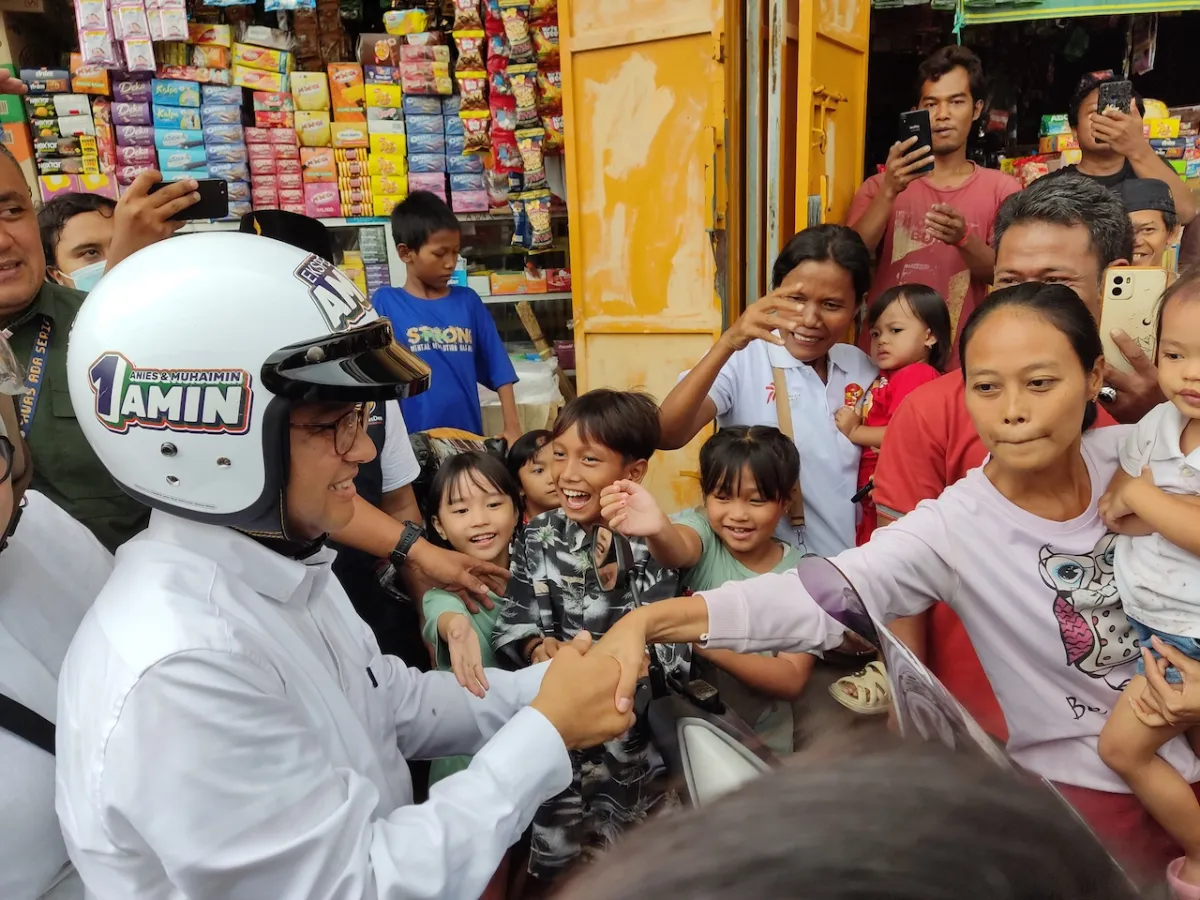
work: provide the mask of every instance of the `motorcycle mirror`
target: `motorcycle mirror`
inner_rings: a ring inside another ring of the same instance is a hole
[[[589,555],[591,566],[602,591],[607,592],[616,591],[623,588],[632,566],[632,551],[626,538],[603,525],[597,525],[592,527]]]
[[[880,639],[866,605],[852,585],[831,561],[817,556],[806,556],[797,564],[796,571],[803,586],[816,603],[828,614],[849,630],[853,635],[872,647],[879,648]]]

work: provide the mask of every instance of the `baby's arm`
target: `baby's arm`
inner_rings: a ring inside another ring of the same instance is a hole
[[[695,530],[682,524],[672,523],[662,511],[650,493],[639,483],[623,480],[601,490],[601,514],[612,529],[628,537],[645,536],[652,558],[666,569],[686,569],[696,565],[700,560],[703,548],[701,538]]]
[[[876,426],[869,427],[863,424],[861,416],[854,410],[848,407],[842,407],[835,414],[835,422],[839,430],[854,444],[858,446],[878,449],[882,444],[886,427]]]
[[[696,644],[695,652],[750,687],[776,699],[792,701],[799,697],[807,683],[815,664],[815,656],[808,654],[780,653],[776,656],[764,656],[757,654],[741,654],[733,651],[705,649]]]

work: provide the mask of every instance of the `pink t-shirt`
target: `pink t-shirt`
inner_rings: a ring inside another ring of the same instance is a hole
[[[946,189],[935,188],[925,176],[914,181],[896,198],[891,219],[884,233],[878,252],[878,264],[869,299],[896,285],[906,283],[926,284],[943,295],[951,315],[952,333],[957,336],[959,327],[987,292],[987,284],[973,280],[959,248],[925,236],[925,215],[935,203],[954,206],[965,217],[969,231],[991,244],[996,213],[1005,198],[1021,189],[1018,179],[995,170],[976,166],[974,172],[959,186]],[[853,198],[846,221],[852,225],[861,217],[880,190],[883,176],[878,174],[867,179]]]
[[[1015,506],[1000,494],[979,468],[890,526],[876,531],[868,544],[841,553],[832,560],[881,621],[916,615],[943,598],[962,619],[1010,727],[1008,750],[1018,764],[1055,782],[1114,793],[1129,793],[1129,787],[1097,756],[1097,738],[1123,687],[1134,673],[1138,650],[1121,606],[1113,566],[1115,540],[1097,514],[1097,502],[1118,467],[1119,445],[1129,432],[1127,426],[1092,430],[1083,437],[1082,452],[1091,478],[1092,502],[1080,517],[1064,522],[1041,519]],[[709,612],[707,646],[740,652],[829,650],[841,644],[843,628],[817,606],[794,573],[766,575],[703,592]],[[1190,782],[1200,781],[1200,761],[1182,738],[1165,746],[1161,755]]]

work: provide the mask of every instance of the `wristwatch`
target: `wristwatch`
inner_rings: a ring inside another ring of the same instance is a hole
[[[406,520],[404,532],[389,556],[393,564],[399,570],[406,562],[409,554],[416,541],[423,536],[424,530],[422,525]]]

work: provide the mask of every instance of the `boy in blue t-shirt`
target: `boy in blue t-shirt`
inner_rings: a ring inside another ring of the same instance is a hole
[[[478,294],[469,288],[449,285],[459,254],[461,242],[460,224],[448,206],[431,192],[417,191],[395,207],[390,220],[398,252],[407,269],[405,288],[383,287],[371,299],[379,314],[391,320],[396,340],[425,361],[433,371],[430,390],[400,402],[404,420],[410,432],[446,427],[483,435],[483,425],[476,384],[481,384],[498,393],[503,417],[503,435],[511,446],[521,435],[513,387],[517,377],[494,322]]]

